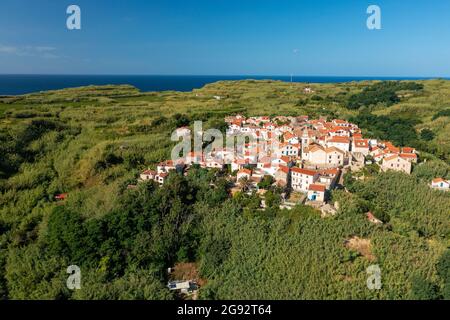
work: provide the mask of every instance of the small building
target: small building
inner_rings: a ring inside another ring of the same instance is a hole
[[[168,173],[160,173],[155,176],[154,180],[161,185],[165,182],[168,176]]]
[[[367,139],[354,139],[353,142],[352,147],[352,151],[355,152],[359,152],[363,154],[366,156],[368,155],[370,150],[369,147],[369,140]]]
[[[237,177],[237,181],[238,181],[245,177],[246,177],[249,181],[252,175],[252,171],[249,169],[244,168],[239,171],[238,170]]]
[[[405,172],[403,173],[410,174],[411,172],[412,166],[411,162],[397,154],[384,158],[381,167],[382,170],[385,171],[391,170]]]
[[[153,180],[154,180],[156,175],[157,175],[157,172],[153,170],[146,170],[142,172],[140,176],[140,179],[144,181]]]
[[[176,166],[172,160],[169,160],[162,162],[157,165],[157,174],[166,173],[167,173],[171,170],[176,170]]]
[[[173,282],[169,282],[167,286],[169,290],[179,290],[181,293],[186,294],[191,293],[196,290],[198,289],[198,288],[197,284],[193,281],[171,281]]]
[[[325,202],[325,200],[326,186],[321,184],[310,184],[308,190],[307,197],[309,201],[321,202]]]
[[[442,190],[446,190],[446,191],[450,190],[450,180],[445,180],[442,178],[437,178],[432,180],[431,185],[432,188]]]
[[[68,193],[61,193],[63,194],[59,194],[54,197],[56,199],[54,200],[62,201],[67,199],[68,195]]]

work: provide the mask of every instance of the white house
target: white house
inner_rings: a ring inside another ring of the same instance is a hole
[[[313,145],[306,149],[302,157],[303,159],[308,161],[312,165],[323,166],[325,165],[329,167],[336,167],[344,165],[345,156],[345,152],[344,152],[338,148],[334,147],[324,148],[319,145]]]
[[[360,152],[366,156],[369,154],[370,150],[369,140],[367,139],[354,139],[352,145],[352,152]]]
[[[154,180],[154,179],[157,174],[157,172],[153,170],[146,170],[142,172],[140,176],[141,180],[147,181],[150,180]]]
[[[281,146],[280,147],[278,155],[283,156],[297,157],[299,155],[300,147],[299,145],[295,145],[288,143],[283,143],[279,145]]]
[[[176,166],[173,162],[172,160],[167,160],[167,161],[159,163],[157,166],[157,173],[158,175],[163,173],[167,173],[171,170],[176,170]]]
[[[345,153],[340,149],[336,147],[330,147],[326,149],[325,148],[326,156],[326,164],[329,166],[336,167],[344,165]]]
[[[326,186],[321,184],[310,184],[308,189],[307,196],[308,200],[311,201],[321,202],[325,202],[325,200]]]
[[[381,168],[384,171],[392,170],[397,171],[401,171],[406,173],[409,174],[411,173],[412,166],[411,162],[404,158],[399,155],[394,155],[384,158]]]
[[[437,179],[433,179],[431,185],[432,188],[442,190],[450,190],[450,180],[445,180],[442,178],[435,178]]]
[[[335,147],[343,151],[350,151],[350,139],[347,137],[336,136],[327,140],[327,142],[326,142],[328,147]]]
[[[291,183],[293,190],[302,192],[306,192],[309,190],[309,186],[315,182],[318,178],[319,177],[319,173],[317,171],[299,168],[298,167],[294,167],[292,168],[291,169]]]

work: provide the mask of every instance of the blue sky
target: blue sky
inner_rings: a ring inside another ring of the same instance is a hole
[[[450,0],[444,0],[308,0],[95,0],[1,0],[0,5],[0,73],[71,74],[166,74],[229,75],[288,75],[389,76],[450,76]],[[79,5],[82,12],[82,30],[69,31],[66,27],[66,8],[71,4]],[[382,30],[368,30],[366,26],[366,9],[371,3],[380,6],[382,14]]]

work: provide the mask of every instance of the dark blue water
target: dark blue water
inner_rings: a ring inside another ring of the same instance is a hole
[[[185,91],[190,91],[196,88],[200,88],[207,84],[223,80],[235,80],[252,79],[259,80],[264,79],[279,80],[289,82],[292,78],[289,76],[169,76],[147,75],[0,75],[0,95],[16,95],[35,92],[91,85],[124,84],[129,84],[134,86],[143,91],[164,91],[168,90]],[[331,83],[370,80],[411,80],[426,79],[428,78],[375,77],[349,77],[299,76],[294,76],[292,80],[296,82],[319,83]]]

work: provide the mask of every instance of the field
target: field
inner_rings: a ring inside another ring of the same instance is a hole
[[[429,190],[428,182],[439,175],[450,180],[450,80],[413,81],[419,88],[381,86],[390,95],[372,94],[370,88],[381,83],[367,81],[338,84],[307,84],[272,81],[231,81],[214,83],[190,92],[141,92],[128,85],[77,88],[0,98],[0,297],[7,299],[171,299],[175,297],[165,287],[167,281],[166,268],[179,263],[197,263],[200,276],[207,283],[200,290],[200,299],[435,299],[450,298],[450,193]],[[341,204],[338,215],[324,219],[312,209],[300,206],[291,211],[269,208],[264,212],[254,210],[255,198],[239,195],[229,199],[226,184],[220,176],[199,170],[185,178],[174,175],[162,189],[150,184],[142,185],[136,190],[127,190],[128,184],[135,184],[140,171],[169,158],[173,143],[170,139],[172,130],[202,119],[204,128],[224,128],[223,117],[238,113],[249,115],[286,115],[350,119],[358,123],[366,135],[414,147],[419,150],[422,163],[416,166],[411,176],[395,173],[374,173],[365,181],[354,181],[348,177],[351,193],[337,192],[332,197]],[[82,290],[71,291],[66,288],[66,267],[73,264],[80,265],[83,276]],[[366,288],[366,269],[371,263],[381,266],[383,287],[376,292]],[[353,237],[370,240],[370,254],[349,249],[344,242]],[[375,227],[364,218],[369,209],[386,223]],[[54,196],[69,193],[66,201],[56,201]],[[211,180],[217,189],[209,188]],[[304,93],[309,86],[314,92]]]

